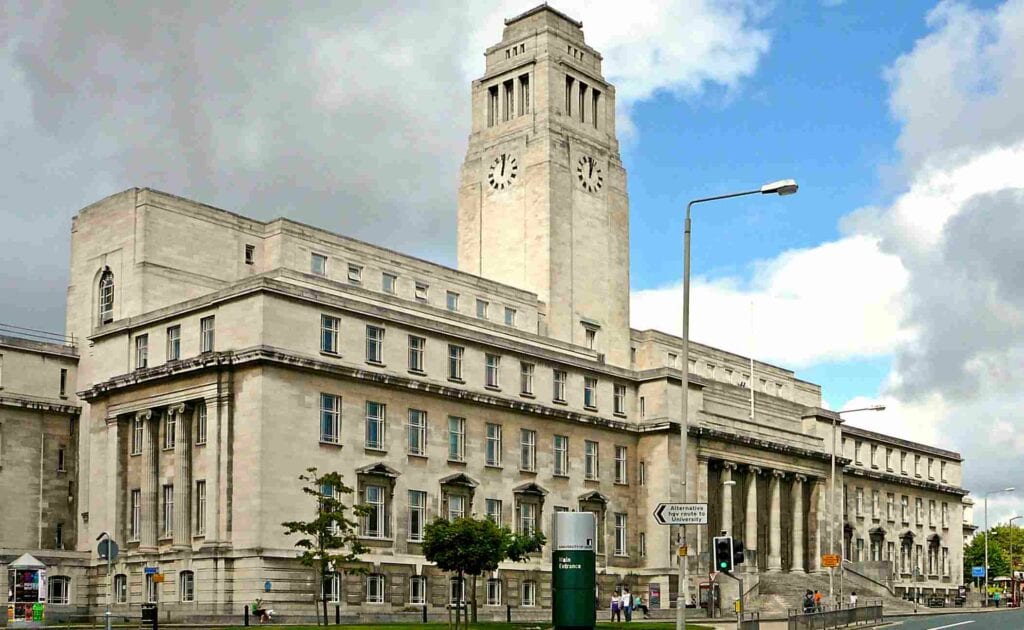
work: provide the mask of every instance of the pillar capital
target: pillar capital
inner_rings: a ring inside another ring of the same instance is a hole
[[[723,461],[721,465],[723,470],[727,470],[732,471],[737,469],[738,467],[736,463],[728,461]]]
[[[185,412],[187,408],[186,403],[179,403],[181,404],[172,405],[167,408],[167,413],[171,415],[175,415],[181,417]]]
[[[746,468],[748,474],[756,475],[760,475],[764,470],[759,466],[753,465],[748,465]]]
[[[147,409],[145,410],[136,412],[135,417],[136,419],[144,422],[149,421],[152,417],[152,409]]]
[[[777,469],[773,469],[771,472],[772,476],[779,479],[785,478],[787,474],[787,472],[782,470]]]
[[[793,478],[795,482],[803,483],[807,481],[808,477],[806,475],[802,474],[794,474]]]

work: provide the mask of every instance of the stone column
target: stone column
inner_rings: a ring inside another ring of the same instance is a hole
[[[757,569],[757,555],[756,551],[758,547],[757,535],[758,529],[757,484],[761,469],[756,466],[748,466],[748,476],[745,517],[745,533],[744,537],[745,555],[744,559],[748,570],[753,571]]]
[[[803,491],[803,483],[807,480],[806,476],[797,474],[794,478],[792,490],[792,515],[793,519],[792,528],[792,561],[791,572],[805,572],[806,568],[804,560],[804,525],[806,516],[804,512]]]
[[[174,449],[175,455],[173,544],[175,548],[191,548],[191,439],[191,423],[183,403],[169,408],[167,413],[175,415],[177,432]]]
[[[769,487],[769,536],[768,571],[781,571],[782,567],[781,546],[781,482],[785,475],[783,471],[773,469]]]
[[[108,467],[106,471],[107,495],[107,512],[109,516],[110,534],[116,538],[123,540],[123,494],[120,482],[123,468],[123,463],[119,440],[119,433],[122,428],[116,415],[105,419],[106,425],[106,442]]]
[[[139,547],[140,551],[156,551],[157,539],[158,520],[157,516],[158,464],[157,450],[158,446],[158,424],[150,410],[136,413],[136,420],[141,420],[143,427],[143,441],[141,457],[141,509]]]
[[[733,472],[736,468],[736,464],[729,462],[724,462],[722,468],[721,476],[722,486],[722,518],[721,529],[728,535],[733,535],[733,484],[729,483],[733,481]]]
[[[709,535],[707,526],[689,526],[688,533],[688,540],[695,540],[698,563],[698,571],[706,574],[711,562],[704,563],[700,560],[702,552],[710,550],[709,540],[705,537]],[[708,503],[709,458],[703,456],[697,456],[697,491],[696,502]]]
[[[822,572],[821,560],[822,552],[822,538],[824,530],[824,524],[823,515],[821,507],[821,499],[823,495],[824,480],[820,478],[816,478],[812,483],[812,487],[811,502],[809,512],[810,518],[810,522],[815,525],[815,529],[811,534],[811,546],[810,571],[815,572]]]

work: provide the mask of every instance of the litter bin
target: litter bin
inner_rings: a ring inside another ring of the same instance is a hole
[[[158,623],[157,619],[158,613],[157,605],[154,603],[144,603],[141,608],[142,618],[142,626],[149,626],[155,629],[158,627]]]

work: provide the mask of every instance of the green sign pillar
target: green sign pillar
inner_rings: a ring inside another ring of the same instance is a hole
[[[593,630],[596,623],[596,587],[595,546],[596,526],[594,514],[587,512],[555,512],[554,517],[554,547],[552,563],[552,609],[554,630]]]

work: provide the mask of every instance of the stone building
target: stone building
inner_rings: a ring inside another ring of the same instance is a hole
[[[584,509],[597,514],[601,598],[621,582],[645,593],[654,607],[668,608],[676,593],[676,532],[651,518],[658,502],[684,499],[710,503],[710,524],[689,530],[691,572],[708,575],[708,532],[727,531],[746,542],[750,584],[773,575],[816,573],[832,535],[854,546],[873,537],[873,521],[844,520],[827,509],[834,413],[821,408],[821,388],[782,368],[695,343],[684,366],[677,336],[629,328],[628,195],[614,127],[615,90],[603,77],[601,55],[584,42],[582,24],[544,5],[507,21],[501,42],[486,51],[486,74],[472,84],[473,122],[458,193],[458,269],[452,269],[287,219],[260,221],[151,189],[129,189],[83,208],[73,220],[66,331],[81,341],[79,354],[68,353],[79,401],[62,414],[80,418],[75,455],[79,472],[74,511],[66,526],[84,554],[103,530],[123,543],[112,577],[115,611],[130,611],[155,600],[171,618],[201,619],[235,615],[257,595],[285,615],[311,615],[310,579],[280,521],[314,512],[296,477],[308,467],[340,471],[373,513],[360,523],[367,574],[342,573],[326,587],[347,614],[441,613],[459,587],[425,561],[420,551],[423,524],[434,518],[478,514],[520,530],[550,531],[552,512]],[[955,524],[961,517],[961,459],[953,453],[837,425],[848,443],[881,444],[940,462],[940,477],[929,480],[865,468],[845,449],[839,456],[838,485],[945,503]],[[550,606],[550,547],[526,563],[505,565],[478,584],[482,616],[503,615],[508,604],[521,616]],[[963,532],[921,523],[885,523],[885,541],[898,541],[909,529],[916,547],[939,537],[940,560],[959,569]],[[90,581],[69,605],[99,605],[108,582],[100,569],[81,577],[58,563],[49,574]],[[689,389],[688,496],[681,496],[679,409],[684,371]],[[959,583],[958,571],[928,583],[939,590]],[[167,576],[161,584],[145,568]]]

